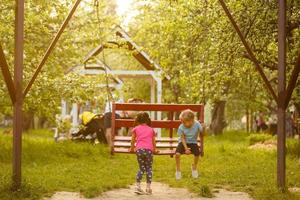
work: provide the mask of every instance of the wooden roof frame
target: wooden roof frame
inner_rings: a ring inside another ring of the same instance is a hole
[[[111,70],[112,72],[112,68],[105,64],[100,60],[97,59],[97,63],[95,64],[79,64],[72,67],[65,72],[65,74],[69,74],[67,73],[73,72],[78,68],[93,69],[101,70],[105,72],[106,71],[110,72]],[[113,77],[110,78],[114,81],[114,83],[118,85],[119,84],[124,84],[124,81],[118,77],[113,76]],[[89,75],[91,75],[90,73]]]
[[[142,49],[138,44],[134,42],[126,31],[119,26],[118,25],[115,29],[115,34],[125,40],[127,45],[127,49],[131,51],[135,51],[138,53],[133,54],[133,56],[145,69],[150,70],[158,70],[162,71],[162,67],[157,63],[152,60],[148,54],[144,51]],[[84,59],[83,62],[86,63],[93,57],[97,56],[98,55],[106,48],[110,48],[110,46],[106,44],[101,44],[95,48],[90,52],[88,54]],[[124,47],[124,44],[120,44],[117,42],[111,41],[107,43],[117,45],[120,49],[120,47]]]

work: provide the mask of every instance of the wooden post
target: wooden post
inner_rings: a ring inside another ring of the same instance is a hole
[[[117,130],[116,127],[116,121],[115,123],[116,117],[116,105],[114,101],[112,104],[111,120],[111,155],[114,155],[114,144],[115,134]],[[108,142],[109,144],[109,141]]]
[[[249,123],[250,125],[249,114],[249,110],[247,107],[246,112],[246,130],[248,134],[250,132],[250,128]]]
[[[157,98],[157,102],[158,104],[162,103],[162,80],[160,75],[157,79],[156,77],[157,90],[157,94],[156,96]],[[157,120],[161,120],[162,118],[162,113],[161,111],[157,111]],[[158,138],[161,138],[161,129],[158,129],[157,134],[158,134]]]
[[[10,72],[9,67],[6,60],[4,52],[0,43],[0,66],[3,76],[5,82],[12,102],[13,104],[15,101],[15,92],[14,83]]]
[[[296,85],[300,71],[300,52],[297,57],[296,63],[293,71],[291,75],[290,80],[287,87],[286,92],[285,103],[285,107],[287,108],[291,98],[293,92],[296,86]]]
[[[204,156],[204,138],[205,130],[204,117],[204,113],[205,107],[203,104],[200,110],[199,109],[200,115],[200,121],[202,124],[203,131],[201,135],[200,133],[200,140],[201,152],[201,156]]]
[[[250,117],[250,122],[249,126],[250,128],[250,132],[251,132],[255,131],[253,129],[253,112],[251,108],[250,110],[250,114],[249,119]]]
[[[151,99],[151,103],[153,103],[154,105],[155,101],[155,88],[156,90],[155,85],[155,81],[152,79],[150,82],[151,86],[150,84],[151,90],[151,95],[150,93],[151,97],[150,96]],[[155,118],[155,112],[153,111],[151,111],[151,119],[154,120]]]
[[[172,121],[174,120],[174,112],[170,111],[172,112],[169,112],[169,120]],[[169,131],[169,138],[173,138],[173,128],[170,128]],[[173,142],[171,140],[170,145],[171,146],[170,148],[171,152],[173,150],[172,146]],[[173,155],[170,156],[173,157]]]
[[[286,86],[286,0],[279,0],[279,6],[278,29],[278,111],[277,115],[278,119],[277,140],[277,183],[279,188],[283,189],[285,188],[286,168],[286,164],[285,157],[286,149],[285,145],[286,137],[286,132],[285,127],[286,123],[285,114],[286,116],[285,108]]]
[[[13,146],[12,175],[13,183],[12,187],[16,192],[21,186],[21,166],[22,132],[22,124],[23,120],[22,115],[23,93],[22,95],[23,68],[24,34],[24,0],[16,0],[15,21],[15,49],[14,72],[14,82],[16,93],[16,100],[13,106]]]
[[[73,103],[72,106],[72,128],[77,128],[79,124],[78,119],[78,103]]]

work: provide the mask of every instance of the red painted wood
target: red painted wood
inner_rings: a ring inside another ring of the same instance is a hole
[[[204,105],[192,104],[193,105],[187,104],[183,105],[173,104],[148,104],[141,103],[135,104],[131,103],[123,104],[113,104],[112,130],[116,130],[117,128],[126,127],[134,127],[134,119],[115,119],[115,112],[118,110],[124,111],[128,110],[139,111],[170,111],[169,120],[153,120],[150,127],[157,128],[165,128],[170,130],[170,137],[158,138],[156,139],[157,143],[157,147],[159,151],[158,155],[171,155],[171,156],[175,154],[175,149],[177,146],[178,138],[173,138],[173,128],[177,129],[182,122],[179,120],[173,120],[174,112],[179,112],[186,109],[190,109],[193,111],[198,113],[199,118],[199,122],[204,122]],[[112,152],[121,153],[130,153],[128,150],[130,146],[131,137],[125,136],[116,136],[115,137],[113,133],[113,145]],[[200,148],[201,155],[203,156],[203,133],[198,141]]]
[[[177,143],[173,143],[171,145],[168,141],[168,143],[165,142],[161,143],[157,142],[156,145],[157,148],[175,148],[177,147]],[[115,141],[114,143],[114,147],[128,147],[128,149],[131,145],[131,143],[129,142],[123,142]]]
[[[112,142],[111,146],[112,144],[111,149],[111,153],[113,156],[114,152],[114,141],[116,129],[116,116],[115,112],[116,110],[116,106],[113,102],[112,106],[112,110],[111,121],[112,119],[111,124],[111,137],[112,135],[111,141],[112,139],[111,144]]]
[[[121,103],[116,103],[116,110],[124,110],[143,111],[182,111],[186,109],[188,109],[192,110],[196,112],[201,112],[202,110],[203,105],[197,104],[155,104],[137,103],[125,103],[119,104]]]
[[[119,153],[121,153],[130,154],[128,153],[132,154],[136,154],[133,152],[129,152],[129,150],[125,148],[115,148],[114,152]],[[175,153],[175,149],[174,151],[168,150],[160,150],[158,154],[155,155],[174,155]]]
[[[174,142],[178,142],[178,138],[177,137],[175,138],[164,137],[160,138],[156,138],[156,142],[169,142],[167,143]],[[131,137],[129,136],[115,136],[115,142],[118,141],[123,142],[121,141],[125,142],[129,142],[131,141]],[[200,142],[200,139],[198,139],[198,142]]]
[[[159,153],[154,154],[156,155],[173,155],[175,154],[175,150],[171,150],[167,149],[169,150],[159,150]],[[115,148],[114,152],[119,153],[132,154],[136,154],[133,152],[129,152],[128,148]],[[200,148],[200,152],[202,152],[201,150]]]
[[[178,142],[178,138],[173,138],[164,137],[160,138],[156,138],[156,141],[159,142],[172,142],[170,141],[174,142]],[[131,137],[129,136],[115,136],[115,141],[131,141]]]
[[[166,128],[170,129],[171,128],[175,128],[177,129],[181,123],[181,121],[179,120],[173,120],[175,121],[167,120],[153,120],[151,123],[151,127],[156,128]],[[134,125],[134,120],[132,119],[117,119],[116,118],[115,123],[116,128],[125,127],[133,127]]]

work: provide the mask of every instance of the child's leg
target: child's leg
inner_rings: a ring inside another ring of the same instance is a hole
[[[192,168],[193,166],[193,170],[197,170],[198,160],[199,162],[199,156],[194,156],[194,162]]]
[[[152,151],[148,150],[146,152],[145,167],[146,167],[147,183],[147,188],[151,188],[150,187],[152,180],[152,169],[153,159],[153,155]]]
[[[176,164],[176,171],[179,172],[181,171],[180,160],[181,154],[184,154],[185,152],[185,150],[183,144],[180,142],[177,147],[176,150],[175,156]]]
[[[137,156],[137,160],[139,165],[139,169],[136,176],[136,182],[139,184],[141,182],[143,174],[144,174],[146,169],[144,163],[144,157],[143,155],[144,151],[140,149],[141,150],[137,150],[136,154]]]
[[[194,156],[194,161],[192,167],[193,170],[197,170],[198,160],[199,162],[200,153],[199,146],[196,144],[190,144],[190,147],[192,152]]]
[[[180,163],[180,158],[181,154],[180,153],[176,153],[175,155],[176,165],[176,171],[181,171],[180,166],[181,168]]]

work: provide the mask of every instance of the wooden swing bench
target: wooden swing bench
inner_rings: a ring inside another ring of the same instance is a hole
[[[199,104],[163,104],[129,103],[113,103],[112,108],[112,148],[111,153],[130,153],[129,148],[131,144],[131,136],[119,136],[115,135],[117,129],[124,127],[129,128],[134,126],[134,119],[116,119],[116,111],[155,111],[168,112],[168,120],[152,120],[151,125],[152,129],[153,128],[169,129],[169,137],[164,137],[156,138],[156,146],[159,151],[156,155],[174,155],[178,142],[177,132],[175,132],[175,138],[173,135],[173,130],[178,128],[182,121],[174,119],[176,113],[179,113],[185,109],[189,109],[197,113],[197,117],[202,125],[204,121],[204,106]],[[201,134],[198,143],[200,148],[201,156],[205,155],[204,154],[204,147],[203,134]]]

